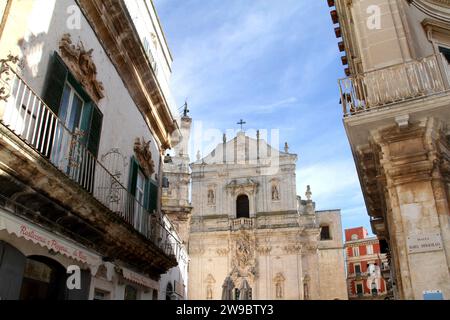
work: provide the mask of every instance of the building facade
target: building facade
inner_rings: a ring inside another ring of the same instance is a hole
[[[189,298],[196,300],[215,300],[338,299],[347,299],[340,210],[316,212],[309,186],[304,200],[297,196],[295,175],[297,155],[289,153],[287,143],[284,152],[280,152],[268,144],[258,133],[255,140],[241,131],[229,142],[224,134],[223,141],[206,157],[191,164],[192,172],[192,214],[189,239],[189,255],[191,260],[189,268]]]
[[[347,269],[347,283],[349,299],[355,300],[368,299],[389,299],[388,292],[388,285],[383,277],[382,272],[389,271],[389,263],[386,254],[381,254],[379,240],[375,237],[369,237],[367,230],[362,227],[345,229],[345,249]]]
[[[157,299],[161,292],[159,279],[163,274],[170,279],[180,261],[187,261],[186,250],[170,221],[161,210],[162,178],[163,174],[162,157],[167,149],[171,148],[181,140],[181,133],[168,88],[172,59],[154,8],[151,1],[44,0],[24,1],[0,1],[0,296],[1,300],[30,299]]]
[[[344,122],[356,165],[373,231],[378,237],[390,256],[395,297],[399,299],[427,299],[430,295],[439,296],[444,299],[450,299],[450,133],[449,129],[450,113],[450,1],[424,0],[363,0],[353,1],[337,0],[327,2],[332,8],[332,16],[341,51],[345,53],[342,58],[348,78],[339,80]]]

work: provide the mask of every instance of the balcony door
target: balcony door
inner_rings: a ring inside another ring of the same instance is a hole
[[[42,123],[42,130],[40,140],[42,144],[47,146],[44,156],[49,157],[50,161],[89,192],[94,193],[96,169],[96,158],[98,154],[103,116],[101,112],[78,79],[72,74],[56,51],[51,59],[47,73],[46,83],[43,94],[43,99],[48,107],[38,117]]]
[[[137,203],[139,204],[134,207],[135,212],[134,215],[134,226],[136,230],[142,231],[142,227],[144,214],[144,206],[146,191],[146,179],[144,175],[141,171],[142,170],[138,170],[137,180],[136,185],[136,195],[135,195]]]
[[[52,162],[60,164],[67,168],[67,172],[69,173],[71,164],[69,159],[73,159],[74,144],[78,143],[82,136],[78,134],[83,132],[80,131],[81,126],[83,110],[85,103],[78,92],[67,82],[65,84],[58,116],[64,126],[65,127],[60,126],[57,130],[55,137],[55,141],[52,153]]]

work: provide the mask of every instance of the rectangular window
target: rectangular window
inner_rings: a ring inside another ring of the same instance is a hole
[[[361,273],[361,266],[358,264],[356,264],[355,267],[355,273],[356,275],[360,275]]]
[[[372,255],[373,253],[373,245],[367,245],[367,255]]]
[[[358,257],[356,256],[360,256],[359,247],[353,247],[353,256]]]
[[[321,238],[322,242],[324,240],[331,240],[331,237],[330,230],[329,226],[321,226]]]
[[[101,290],[96,288],[94,292],[94,300],[110,300],[110,293],[106,291]]]
[[[64,135],[73,134],[77,128],[83,133],[82,142],[95,157],[97,157],[102,124],[103,115],[83,88],[82,84],[73,76],[59,55],[55,52],[53,56],[48,69],[46,83],[43,94],[43,98],[48,107],[55,113],[64,125],[70,132]],[[68,140],[69,138],[61,136],[62,129],[52,134],[58,147],[64,146],[63,139]],[[61,151],[56,151],[55,156],[59,155]]]
[[[357,295],[363,295],[363,285],[359,283],[357,284],[356,285],[356,291]]]
[[[443,54],[449,64],[450,64],[450,49],[448,48],[443,47],[439,47],[439,51]]]
[[[138,300],[138,290],[134,287],[130,285],[126,285],[125,290],[124,296],[124,300]]]

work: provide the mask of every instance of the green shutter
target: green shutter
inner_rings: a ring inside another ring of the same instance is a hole
[[[43,95],[43,99],[45,103],[49,106],[51,110],[57,114],[59,110],[64,89],[65,84],[68,76],[68,70],[64,63],[57,53],[55,51],[49,64],[46,79],[46,83]]]
[[[90,131],[90,128],[94,106],[93,106],[92,102],[88,102],[84,104],[81,117],[80,129],[83,133],[83,135],[81,139],[81,141],[86,147],[88,144],[89,135]]]
[[[139,169],[138,164],[135,159],[136,158],[132,157],[130,163],[129,183],[129,191],[134,197],[136,194],[136,188],[138,172]]]
[[[144,204],[143,204],[145,209],[148,210],[150,209],[149,204],[150,206],[150,184],[151,184],[148,178],[146,178],[145,182],[144,199]]]
[[[97,157],[98,153],[101,133],[103,116],[101,112],[98,108],[98,107],[91,103],[92,107],[92,112],[91,121],[88,133],[87,134],[87,147],[90,152],[96,157]]]
[[[155,181],[150,181],[149,185],[149,202],[148,209],[150,213],[154,213],[152,212],[157,209],[158,191],[158,186]]]

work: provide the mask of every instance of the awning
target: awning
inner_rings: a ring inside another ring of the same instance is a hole
[[[88,251],[88,249],[84,248],[77,244],[67,240],[56,234],[51,233],[25,220],[5,211],[4,209],[0,208],[0,231],[5,230],[10,234],[15,234],[18,238],[23,238],[41,246],[54,251],[67,257],[88,265],[93,273],[95,274],[98,268],[102,263],[101,257]]]
[[[130,281],[148,288],[159,288],[159,283],[147,277],[127,269],[122,267],[123,275],[124,278]]]

